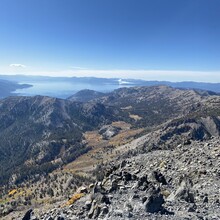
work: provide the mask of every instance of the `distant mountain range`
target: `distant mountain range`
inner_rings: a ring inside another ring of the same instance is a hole
[[[166,85],[175,88],[196,89],[210,91],[220,93],[220,83],[216,83],[194,82],[188,81],[184,82],[180,82],[158,81],[149,81],[134,79],[109,78],[84,77],[59,77],[37,76],[13,75],[0,75],[0,98],[6,97],[12,95],[11,91],[12,92],[18,89],[25,88],[32,85],[32,83],[42,83],[40,82],[55,83],[64,82],[73,83],[73,89],[75,84],[86,84],[84,89],[88,89],[86,86],[90,85],[94,85],[98,88],[95,90],[100,91],[98,86],[105,85],[118,85],[121,87],[144,86]],[[24,83],[27,85],[21,85],[17,83]],[[17,94],[12,94],[15,95]],[[37,95],[39,94],[34,94]]]

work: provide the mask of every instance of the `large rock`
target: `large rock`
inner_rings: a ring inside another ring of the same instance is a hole
[[[169,201],[170,199],[170,201],[179,199],[184,200],[187,202],[193,203],[194,201],[194,196],[191,189],[192,187],[192,182],[188,177],[184,176],[180,178],[180,182],[179,186],[175,192],[171,194],[168,198]]]
[[[121,129],[117,127],[110,125],[106,125],[102,127],[99,131],[99,132],[103,137],[104,139],[108,140],[114,136],[118,134]]]
[[[32,211],[34,210],[31,209],[27,211],[22,219],[23,220],[31,220]]]
[[[159,189],[153,189],[146,198],[146,201],[144,203],[144,207],[146,212],[152,213],[156,213],[161,211],[161,213],[164,209],[162,205],[163,205],[164,201],[163,195],[161,194]]]

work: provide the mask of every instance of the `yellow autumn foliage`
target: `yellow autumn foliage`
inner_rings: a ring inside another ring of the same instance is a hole
[[[82,193],[77,193],[75,194],[71,197],[71,199],[65,204],[67,205],[71,205],[81,198],[82,197],[85,195]]]
[[[10,191],[9,191],[8,195],[11,196],[15,195],[17,192],[17,191],[18,190],[14,189]]]

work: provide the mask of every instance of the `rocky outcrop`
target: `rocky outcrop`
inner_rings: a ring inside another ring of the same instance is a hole
[[[110,125],[104,125],[106,126],[102,126],[99,131],[99,135],[100,134],[104,137],[102,138],[108,140],[118,134],[121,129],[117,127]]]
[[[186,201],[187,202],[194,203],[194,194],[195,193],[191,192],[191,189],[193,185],[192,181],[188,178],[184,176],[180,178],[180,182],[179,186],[175,192],[168,197],[168,200],[174,200],[181,199]]]

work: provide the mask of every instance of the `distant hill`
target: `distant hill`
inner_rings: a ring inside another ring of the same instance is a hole
[[[87,102],[94,99],[102,97],[106,95],[105,93],[99,92],[93,90],[85,89],[86,90],[82,90],[73,95],[68,98],[68,99],[72,101]]]
[[[0,79],[0,98],[4,98],[9,96],[13,94],[11,93],[17,89],[20,89],[29,87],[32,85],[24,84],[18,84],[17,82],[7,81],[9,80],[4,80]]]
[[[182,82],[178,82],[160,81],[145,81],[147,82],[142,84],[145,85],[149,86],[156,85],[167,85],[176,88],[196,89],[211,91],[218,93],[220,93],[220,83],[214,83],[196,82],[192,82],[188,81]]]

